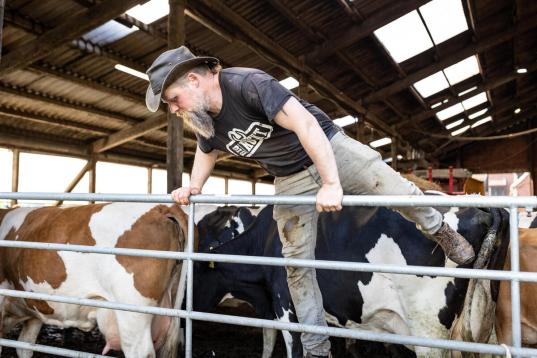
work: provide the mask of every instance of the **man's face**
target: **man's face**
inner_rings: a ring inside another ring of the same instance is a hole
[[[213,119],[209,114],[209,104],[204,93],[199,86],[194,86],[192,82],[188,82],[185,84],[171,84],[165,91],[163,97],[163,101],[168,104],[170,112],[182,117],[186,122],[195,132],[208,139],[214,136],[214,128]]]

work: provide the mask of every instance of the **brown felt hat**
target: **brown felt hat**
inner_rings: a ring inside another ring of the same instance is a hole
[[[190,69],[199,65],[206,64],[211,68],[220,62],[217,58],[206,56],[195,56],[186,46],[184,46],[164,52],[157,58],[146,72],[149,78],[149,85],[146,92],[146,107],[152,112],[156,112],[160,105],[162,93],[167,85],[169,80],[180,76]]]

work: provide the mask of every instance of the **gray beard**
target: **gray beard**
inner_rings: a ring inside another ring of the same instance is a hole
[[[208,139],[214,136],[215,134],[213,119],[208,113],[205,109],[200,109],[202,110],[186,112],[186,116],[187,116],[189,120],[191,125],[196,132],[205,138]]]
[[[185,123],[196,133],[207,139],[212,138],[215,134],[213,119],[209,114],[208,107],[206,103],[208,103],[201,98],[198,98],[197,104],[192,111],[188,111],[176,112],[177,116],[182,117]]]

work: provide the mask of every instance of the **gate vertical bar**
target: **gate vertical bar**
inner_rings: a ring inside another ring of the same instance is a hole
[[[521,340],[520,295],[520,284],[519,279],[511,278],[512,326],[512,345],[517,348],[521,348]],[[519,248],[518,225],[518,211],[516,206],[510,206],[510,236],[511,252],[510,250],[511,258],[511,271],[515,272],[519,272]]]
[[[191,257],[187,261],[187,282],[186,309],[188,313],[191,313],[193,308],[193,261]],[[194,226],[195,204],[191,202],[189,207],[188,230],[187,249],[187,253],[191,254],[193,253],[194,231]],[[185,354],[185,358],[192,358],[192,318],[186,318],[186,335]]]

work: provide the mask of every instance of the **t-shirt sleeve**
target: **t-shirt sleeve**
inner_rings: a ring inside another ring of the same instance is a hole
[[[294,94],[283,86],[275,79],[271,76],[265,73],[255,73],[248,76],[245,80],[242,87],[242,95],[249,107],[265,115],[271,123],[272,122],[277,113],[282,109],[284,105],[290,97],[294,97]]]
[[[207,154],[213,151],[214,148],[213,147],[206,139],[196,133],[198,147],[202,150],[201,151]]]

